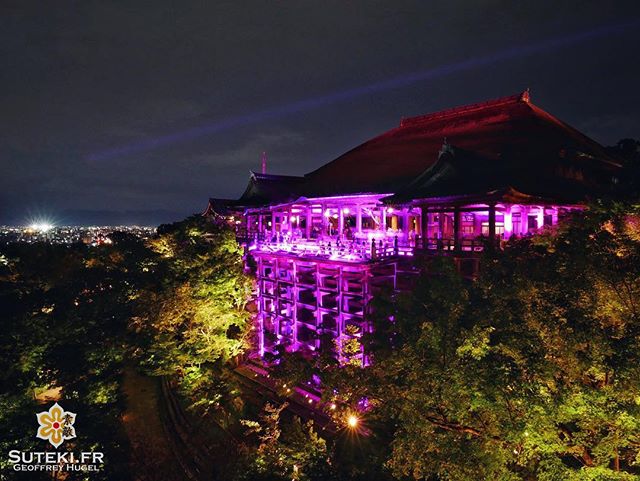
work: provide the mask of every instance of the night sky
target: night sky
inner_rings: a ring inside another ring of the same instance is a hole
[[[156,223],[179,219],[204,209],[209,196],[237,198],[245,188],[249,169],[259,170],[261,151],[268,151],[268,172],[303,175],[373,136],[397,125],[401,118],[511,94],[530,88],[534,102],[607,146],[624,137],[640,138],[640,2],[518,1],[275,1],[51,1],[3,0],[0,21],[0,223],[25,223],[37,217],[49,217],[59,224],[106,223]]]

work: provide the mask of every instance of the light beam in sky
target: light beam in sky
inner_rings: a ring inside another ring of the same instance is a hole
[[[235,116],[218,121],[165,135],[151,138],[90,154],[88,158],[94,161],[105,160],[142,152],[150,151],[166,146],[199,138],[206,135],[289,115],[379,92],[407,87],[422,81],[427,81],[445,77],[457,73],[487,66],[512,59],[520,58],[593,40],[640,27],[640,19],[634,19],[625,23],[601,26],[597,28],[551,38],[533,44],[513,46],[487,55],[476,57],[418,72],[411,73],[381,81],[315,97],[304,99],[288,104]]]

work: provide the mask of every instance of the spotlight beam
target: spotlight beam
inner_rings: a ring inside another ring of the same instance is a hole
[[[411,73],[366,85],[356,87],[316,97],[304,99],[288,104],[235,116],[216,122],[153,138],[93,153],[88,156],[89,160],[100,161],[152,150],[178,143],[196,139],[206,135],[289,115],[376,93],[410,86],[418,82],[438,79],[457,73],[491,65],[512,59],[526,57],[539,53],[582,43],[640,27],[640,19],[634,19],[629,22],[603,26],[562,36],[555,37],[532,44],[515,46],[483,56],[471,58],[458,62],[440,66],[424,71]]]

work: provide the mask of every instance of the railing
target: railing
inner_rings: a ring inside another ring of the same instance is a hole
[[[487,246],[489,241],[486,237],[472,238],[463,238],[458,240],[431,238],[422,239],[418,237],[411,240],[410,244],[396,236],[388,236],[381,238],[343,240],[335,238],[314,239],[298,238],[293,238],[288,234],[278,234],[272,235],[266,235],[255,234],[251,237],[242,239],[248,250],[269,253],[286,253],[309,257],[317,257],[325,259],[358,262],[388,258],[398,256],[413,256],[417,250],[427,253],[473,254],[482,252]]]
[[[488,242],[487,238],[478,237],[480,238],[463,238],[458,240],[458,242],[451,238],[446,239],[436,238],[430,238],[424,239],[425,242],[421,244],[421,247],[429,251],[452,251],[475,252],[480,252],[484,250]]]
[[[278,234],[272,236],[264,236],[256,235],[246,242],[249,251],[280,253],[289,253],[309,257],[318,257],[333,260],[360,262],[397,256],[413,256],[415,246],[401,245],[397,237],[388,237],[384,239],[371,238],[371,240],[361,239],[344,240],[338,239],[316,239],[292,238],[286,234],[282,235]]]

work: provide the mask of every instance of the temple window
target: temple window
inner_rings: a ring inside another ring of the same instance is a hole
[[[420,218],[416,215],[410,215],[409,220],[409,231],[414,233],[415,234],[420,234]]]
[[[439,219],[440,213],[430,213],[428,214],[427,234],[429,238],[434,238],[438,237],[439,231]]]
[[[521,213],[519,212],[515,212],[513,213],[512,214],[512,230],[513,234],[518,235],[521,233],[522,229]]]
[[[316,215],[314,214],[311,219],[310,238],[315,239],[320,237],[322,230],[323,220],[321,215]]]
[[[504,219],[504,214],[496,214],[495,219],[495,235],[499,237],[503,237],[505,232]],[[490,228],[488,220],[483,222],[482,223],[482,235],[488,237],[490,234]]]
[[[356,216],[352,214],[348,215],[344,215],[344,223],[345,227],[350,227],[351,229],[355,228],[356,224]]]
[[[387,229],[391,229],[393,231],[399,231],[403,230],[404,226],[404,217],[395,213],[391,213],[386,216],[386,223]]]
[[[495,235],[498,236],[503,236],[505,231],[504,224],[503,222],[497,222],[496,220],[495,229]],[[489,222],[487,221],[482,223],[482,235],[486,237],[490,236]]]
[[[362,230],[375,230],[377,229],[377,225],[374,220],[374,219],[367,215],[363,215],[362,218]]]
[[[461,227],[460,231],[463,236],[471,236],[475,235],[475,218],[474,214],[470,213],[461,213]]]

